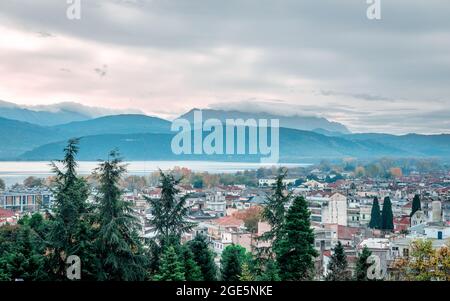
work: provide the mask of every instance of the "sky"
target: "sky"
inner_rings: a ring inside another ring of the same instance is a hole
[[[44,105],[62,102],[77,102],[85,105],[122,110],[136,110],[170,119],[195,108],[236,109],[247,111],[262,111],[288,115],[320,116],[344,124],[353,132],[418,133],[450,133],[450,0],[381,0],[381,20],[369,20],[366,15],[368,5],[365,0],[135,0],[81,0],[81,20],[69,20],[66,14],[67,0],[0,0],[0,100],[26,105]]]

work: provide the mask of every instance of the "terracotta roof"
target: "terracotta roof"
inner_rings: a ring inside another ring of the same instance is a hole
[[[0,217],[5,218],[12,217],[14,216],[14,212],[9,210],[1,209],[0,207]]]
[[[215,220],[211,223],[221,226],[241,227],[244,223],[243,221],[232,216],[227,216]]]

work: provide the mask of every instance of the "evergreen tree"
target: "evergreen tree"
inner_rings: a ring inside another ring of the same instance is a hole
[[[301,196],[295,198],[286,216],[286,223],[282,228],[280,245],[276,252],[276,256],[280,272],[281,279],[285,281],[292,281],[307,280],[312,278],[314,273],[314,257],[318,255],[314,247],[314,235],[313,230],[310,225],[310,213],[308,209],[306,200]]]
[[[282,227],[285,220],[285,207],[291,199],[291,193],[286,191],[283,181],[288,173],[282,172],[277,176],[276,183],[272,189],[272,194],[267,196],[264,209],[261,214],[262,219],[266,221],[271,227],[271,229],[260,236],[259,240],[271,243],[271,247],[266,248],[260,247],[258,251],[262,257],[266,257],[267,253],[276,252],[279,247],[281,236]]]
[[[179,258],[174,247],[172,246],[167,246],[161,256],[159,272],[155,275],[154,279],[157,281],[186,281],[184,267],[182,262]]]
[[[365,245],[358,257],[357,260],[355,272],[355,280],[358,281],[368,281],[367,275],[367,271],[370,266],[371,265],[367,263],[367,259],[371,256],[372,252]]]
[[[44,257],[42,255],[44,245],[42,241],[29,225],[20,224],[15,226],[6,226],[0,227],[0,281],[12,281],[16,279],[21,279],[25,281],[32,281],[47,280],[47,275],[42,271]]]
[[[195,261],[200,268],[202,275],[203,280],[208,281],[217,281],[217,267],[214,261],[214,256],[213,252],[209,249],[208,244],[204,235],[197,235],[195,238],[187,243],[187,247],[191,250]]]
[[[369,223],[369,227],[373,229],[380,229],[381,227],[381,216],[379,202],[377,197],[375,197],[373,201],[371,212],[371,218]]]
[[[391,201],[389,197],[385,197],[383,204],[382,213],[382,219],[381,229],[384,231],[391,231],[394,229],[393,218],[392,206]]]
[[[411,217],[413,216],[415,212],[421,210],[421,203],[420,196],[417,194],[413,197],[412,208],[410,216]]]
[[[350,272],[347,270],[348,268],[347,258],[343,247],[340,241],[338,241],[337,245],[334,247],[330,262],[329,261],[328,268],[329,272],[326,276],[326,281],[343,281],[350,280]]]
[[[242,273],[242,266],[246,258],[246,250],[242,246],[236,245],[230,245],[225,248],[222,253],[221,260],[221,277],[222,281],[239,281]]]
[[[274,260],[267,260],[267,261],[264,268],[261,272],[256,278],[257,281],[280,281],[281,279],[279,275],[279,270],[277,264]]]
[[[130,281],[144,280],[146,275],[146,269],[147,259],[143,254],[143,247],[138,234],[141,229],[141,225],[134,213],[130,202],[123,200],[122,196],[122,192],[118,184],[125,170],[117,153],[113,151],[110,154],[110,158],[98,167],[95,172],[100,184],[97,198],[98,208],[98,234],[97,247],[100,264],[98,274],[99,280]]]
[[[151,223],[156,233],[158,240],[163,247],[166,244],[179,244],[182,234],[188,232],[196,225],[188,221],[188,217],[189,209],[186,205],[186,196],[178,198],[177,195],[180,192],[177,186],[182,179],[176,180],[172,174],[165,174],[160,170],[160,177],[161,199],[155,199],[147,198],[152,210],[152,216]]]
[[[181,250],[181,256],[183,260],[184,268],[185,275],[186,281],[203,281],[203,277],[202,272],[199,266],[195,260],[194,261],[194,256],[190,248],[185,245],[184,245]]]
[[[156,233],[156,240],[149,242],[151,253],[151,258],[150,269],[157,272],[159,265],[159,261],[161,254],[165,247],[171,245],[179,247],[182,234],[188,232],[193,228],[195,224],[188,221],[188,217],[189,209],[186,205],[186,200],[187,196],[178,197],[179,190],[176,186],[180,183],[181,179],[176,180],[172,174],[166,174],[160,171],[160,177],[161,199],[156,199],[146,198],[152,210],[152,217],[150,222]]]
[[[85,180],[76,174],[77,163],[75,159],[78,152],[79,139],[70,139],[64,151],[64,158],[58,162],[64,167],[61,171],[56,163],[52,162],[53,170],[56,175],[54,194],[55,198],[54,205],[52,209],[54,214],[51,218],[51,224],[47,239],[49,252],[47,252],[45,266],[50,277],[55,280],[66,280],[66,258],[71,255],[76,255],[83,259],[82,272],[83,279],[90,279],[94,273],[95,259],[95,255],[93,251],[93,241],[94,237],[91,228],[89,213],[90,209],[87,200],[89,191],[88,186]]]
[[[241,275],[239,278],[240,281],[255,281],[255,278],[252,272],[251,271],[249,264],[246,262],[245,261],[242,265],[241,270]]]

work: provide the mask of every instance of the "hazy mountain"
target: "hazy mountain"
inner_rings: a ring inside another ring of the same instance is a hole
[[[143,115],[133,115],[121,115],[107,116],[89,120],[65,124],[52,127],[51,128],[67,135],[76,136],[89,136],[103,134],[122,134],[145,133],[170,133],[171,122],[160,118]]]
[[[0,158],[3,159],[15,158],[26,151],[50,142],[60,140],[62,137],[52,130],[47,128],[24,122],[2,118],[0,116]]]
[[[73,137],[89,136],[103,134],[122,134],[145,133],[166,133],[170,132],[170,122],[162,119],[143,115],[117,115],[115,116],[109,116],[51,127],[45,127],[34,124],[2,118],[0,116],[0,158],[2,160],[19,157],[22,153],[32,150],[37,147],[50,143],[66,140]]]
[[[427,156],[446,157],[450,157],[450,134],[431,135],[408,134],[399,136],[387,134],[368,133],[366,134],[355,134],[343,136],[345,139],[358,142],[376,142],[386,146],[406,150],[413,155],[423,156],[425,153]]]
[[[366,158],[387,157],[425,157],[434,156],[435,151],[418,150],[410,149],[408,145],[402,146],[399,142],[397,147],[383,144],[372,139],[349,139],[341,137],[331,137],[308,131],[281,128],[280,133],[280,162],[314,162],[324,159],[334,159],[348,157]],[[188,155],[178,156],[173,154],[170,147],[173,134],[129,134],[127,135],[100,135],[83,137],[81,143],[80,160],[93,160],[105,158],[110,150],[118,148],[126,160],[207,160],[230,161],[240,161],[257,162],[261,158],[256,155]],[[49,160],[61,157],[65,141],[41,146],[20,156],[24,160]],[[443,138],[450,146],[450,134],[443,137],[418,135],[418,140],[425,140],[431,149],[441,144]],[[449,158],[450,152],[443,153],[438,157]]]
[[[0,101],[0,117],[37,124],[43,126],[52,126],[77,121],[82,121],[106,115],[114,115],[122,113],[139,113],[139,110],[127,111],[122,111],[96,107],[85,106],[77,103],[67,102],[49,105],[27,106],[23,106],[8,102]]]
[[[267,113],[250,113],[233,110],[227,111],[223,110],[203,109],[202,112],[203,119],[207,119],[212,118],[224,121],[227,119],[236,119],[240,118],[245,120],[250,119],[280,119],[280,127],[287,128],[310,131],[317,129],[321,129],[330,132],[336,132],[345,134],[349,134],[351,132],[343,125],[336,122],[331,122],[326,119],[312,116],[284,116]],[[194,112],[197,111],[201,111],[198,109],[193,109],[180,117],[193,122]]]

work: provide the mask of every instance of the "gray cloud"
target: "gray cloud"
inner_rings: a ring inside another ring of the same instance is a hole
[[[450,2],[437,0],[410,0],[382,1],[382,21],[374,22],[366,18],[366,2],[359,0],[338,1],[332,0],[310,1],[286,0],[195,0],[91,0],[82,2],[82,20],[70,22],[64,14],[68,4],[59,0],[3,0],[0,4],[0,18],[8,28],[24,32],[51,33],[52,37],[42,49],[9,50],[0,48],[1,74],[8,74],[8,79],[0,77],[0,83],[22,79],[26,73],[36,82],[27,90],[38,98],[72,97],[84,102],[116,107],[133,106],[151,113],[161,112],[166,117],[172,117],[192,107],[233,105],[250,110],[276,110],[282,113],[319,115],[340,122],[357,131],[414,132],[450,132],[447,109],[450,105]],[[61,44],[60,39],[80,43],[75,46]],[[10,83],[7,88],[19,90],[20,84]],[[61,76],[61,66],[70,71]],[[0,97],[19,94],[13,91]],[[270,99],[273,104],[268,104],[260,99]],[[98,62],[107,64],[108,68],[100,67]],[[237,104],[246,100],[247,104]]]

